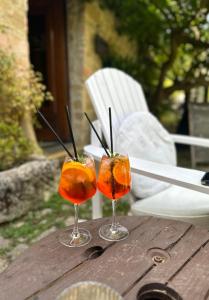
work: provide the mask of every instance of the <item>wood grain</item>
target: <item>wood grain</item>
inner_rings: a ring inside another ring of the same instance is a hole
[[[52,296],[58,294],[69,285],[78,281],[89,280],[95,280],[107,284],[115,289],[122,294],[131,286],[135,285],[136,277],[141,278],[149,271],[153,264],[152,259],[147,255],[147,249],[155,247],[168,247],[177,241],[184,233],[188,229],[190,225],[185,223],[179,223],[174,227],[176,223],[175,221],[155,219],[151,218],[144,222],[131,232],[129,239],[121,242],[112,244],[100,257],[93,261],[88,262],[79,269],[74,271],[73,274],[68,274],[55,283],[52,287],[38,294],[38,299],[51,299]]]
[[[95,220],[86,223],[82,223],[82,228],[88,228],[92,234],[93,238],[90,244],[80,248],[68,248],[61,245],[58,240],[59,232],[56,232],[41,240],[23,253],[15,262],[10,265],[8,269],[0,275],[0,299],[8,300],[15,299],[21,300],[26,298],[49,285],[67,272],[73,270],[78,266],[82,265],[88,258],[83,255],[87,249],[96,245],[104,248],[109,247],[111,243],[103,240],[98,236],[98,229],[103,223],[107,223],[108,219],[101,219]],[[131,229],[145,220],[143,219],[133,222],[130,219],[126,219],[122,220],[124,225]]]
[[[119,221],[130,230],[129,238],[120,242],[107,242],[98,237],[98,230],[101,225],[110,221],[104,218],[83,223],[82,227],[87,228],[92,232],[93,238],[90,244],[84,247],[73,249],[59,245],[58,238],[59,232],[53,233],[34,245],[24,253],[4,272],[0,276],[0,299],[9,300],[21,300],[25,299],[36,300],[52,300],[66,288],[77,281],[94,280],[107,284],[117,290],[126,299],[137,299],[137,295],[140,289],[146,285],[161,284],[163,288],[169,287],[184,299],[193,299],[198,300],[209,299],[209,242],[209,234],[207,229],[199,228],[189,224],[172,220],[159,219],[151,217],[120,217]],[[97,250],[101,252],[95,256]],[[159,257],[163,260],[158,262]]]
[[[199,228],[195,228],[194,226],[190,226],[185,232],[185,233],[178,242],[164,249],[169,253],[170,258],[163,263],[157,265],[153,264],[152,268],[140,281],[136,282],[135,286],[131,290],[126,293],[124,293],[125,299],[134,299],[139,291],[144,285],[156,282],[161,283],[168,285],[168,282],[173,278],[179,273],[183,273],[185,267],[192,257],[196,255],[200,250],[204,244],[208,243],[209,235],[207,234],[205,229]],[[181,289],[177,288],[174,289],[181,295],[182,293]],[[190,287],[191,291],[193,289],[193,285],[191,283]],[[202,298],[193,298],[196,299],[204,299]],[[199,287],[201,290],[201,285]]]

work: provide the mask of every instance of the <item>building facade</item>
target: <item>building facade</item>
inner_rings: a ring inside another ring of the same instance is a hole
[[[51,102],[46,101],[43,105],[42,110],[47,117],[54,126],[65,141],[69,141],[67,123],[65,117],[65,105],[68,104],[71,111],[71,119],[76,140],[80,147],[81,147],[89,142],[89,127],[83,115],[85,110],[92,119],[96,118],[84,84],[87,78],[102,66],[102,61],[95,48],[96,37],[98,37],[110,46],[115,51],[120,48],[120,55],[125,56],[134,56],[137,50],[135,45],[125,36],[119,35],[115,27],[115,20],[113,14],[108,10],[100,7],[96,0],[89,2],[77,0],[19,0],[13,1],[9,0],[1,0],[0,5],[0,47],[8,50],[15,54],[18,63],[26,66],[32,63],[35,69],[42,72],[44,78],[44,82],[52,93],[55,101]],[[36,130],[37,137],[41,141],[51,141],[53,138],[44,126],[42,129]]]

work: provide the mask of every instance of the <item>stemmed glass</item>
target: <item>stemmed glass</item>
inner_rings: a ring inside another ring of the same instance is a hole
[[[59,241],[64,245],[70,247],[78,247],[86,245],[91,239],[91,235],[89,231],[85,229],[78,228],[78,209],[79,205],[83,203],[89,199],[95,194],[96,190],[96,175],[94,161],[92,157],[86,155],[76,161],[69,157],[66,158],[63,165],[58,189],[61,196],[65,199],[73,203],[75,210],[75,221],[73,231],[72,229],[68,229],[62,232],[59,237]]]
[[[99,190],[107,197],[112,200],[112,207],[113,213],[112,220],[112,224],[103,225],[99,230],[100,237],[106,240],[111,241],[118,241],[127,238],[129,234],[128,229],[116,222],[116,215],[115,211],[116,201],[121,197],[128,193],[130,190],[130,184],[131,180],[129,159],[128,156],[121,155],[117,154],[116,156],[112,155],[110,156],[104,155],[101,160],[99,172],[97,185]]]
[[[61,196],[65,199],[73,203],[74,203],[75,213],[75,221],[73,230],[68,229],[61,233],[59,237],[60,242],[64,245],[70,247],[78,247],[86,245],[91,239],[91,235],[89,231],[85,229],[78,229],[78,206],[82,203],[89,199],[95,194],[96,190],[96,175],[94,161],[92,157],[86,155],[81,157],[79,157],[76,147],[72,128],[70,120],[70,114],[69,109],[67,104],[66,107],[66,114],[73,146],[74,154],[73,156],[65,145],[60,137],[48,121],[38,109],[37,112],[42,119],[54,135],[67,154],[68,155],[65,160],[62,168],[60,180],[58,189]]]

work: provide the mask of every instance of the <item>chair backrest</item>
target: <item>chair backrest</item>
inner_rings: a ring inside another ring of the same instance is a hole
[[[86,85],[94,107],[96,114],[98,118],[101,123],[102,128],[106,141],[110,147],[109,128],[109,124],[108,107],[111,107],[112,111],[113,138],[115,138],[118,129],[124,119],[129,115],[134,112],[139,111],[148,111],[148,109],[144,95],[140,84],[128,75],[121,71],[113,68],[107,68],[99,70],[95,73],[86,81]]]

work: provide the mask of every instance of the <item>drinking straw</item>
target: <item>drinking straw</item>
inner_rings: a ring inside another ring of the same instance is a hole
[[[111,111],[111,107],[109,107],[109,121],[110,131],[110,135],[111,149],[111,154],[113,154],[113,142],[112,127],[112,120]]]
[[[66,147],[61,139],[53,128],[49,123],[42,113],[37,109],[37,112],[41,117],[52,132],[56,137],[58,141],[70,157],[74,160],[74,157],[73,156]]]
[[[90,125],[94,131],[103,148],[108,156],[110,157],[110,155],[107,150],[105,146],[100,137],[91,121],[88,116],[86,112],[84,112],[85,115]]]
[[[66,105],[66,112],[68,123],[69,130],[72,138],[72,142],[74,151],[74,156],[75,154],[76,161],[78,161],[78,155],[75,142],[72,128],[70,120],[70,115],[68,105]]]

